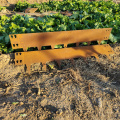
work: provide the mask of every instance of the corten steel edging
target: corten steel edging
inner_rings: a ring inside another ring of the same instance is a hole
[[[77,43],[77,47],[78,46],[80,42],[86,42],[90,43],[92,41],[97,41],[101,42],[103,40],[108,40],[109,36],[111,32],[112,28],[103,28],[101,29],[96,29],[80,30],[66,31],[50,32],[34,33],[18,34],[13,34],[9,35],[11,43],[13,49],[18,49],[23,48],[24,51],[27,51],[27,48],[30,47],[37,47],[39,51],[40,49],[41,51],[41,47],[44,46],[51,46],[52,48],[52,50],[55,46],[56,45],[64,44],[64,48],[65,47],[69,44],[73,43]]]
[[[46,63],[47,62],[54,61],[58,61],[66,59],[70,59],[82,57],[85,58],[91,56],[95,56],[98,60],[98,55],[102,54],[108,56],[108,58],[110,54],[114,54],[114,53],[111,47],[108,44],[104,45],[96,45],[90,46],[78,47],[70,48],[54,49],[38,51],[21,52],[19,52],[15,53],[15,65],[26,65],[27,67],[27,69],[30,73],[30,65],[36,63],[42,63],[44,66]]]

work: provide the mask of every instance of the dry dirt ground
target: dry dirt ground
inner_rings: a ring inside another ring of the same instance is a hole
[[[62,61],[62,70],[55,69],[48,72],[44,72],[38,71],[34,69],[30,75],[23,73],[23,66],[16,66],[13,64],[9,64],[10,58],[10,54],[6,55],[4,54],[0,55],[0,120],[81,120],[120,120],[120,44],[116,44],[111,46],[115,50],[115,54],[111,56],[111,60],[109,60],[104,56],[100,56],[100,62],[98,62],[93,58],[88,58],[86,62],[81,58],[75,59],[75,64],[76,65],[72,66],[69,60]]]
[[[74,67],[69,60],[62,61],[62,70],[55,69],[48,72],[44,72],[38,71],[38,67],[34,66],[32,73],[29,75],[24,73],[24,66],[15,66],[14,64],[10,64],[10,54],[4,55],[6,54],[0,55],[0,120],[119,120],[120,118],[120,44],[111,45],[115,53],[112,57],[111,55],[111,60],[109,60],[104,56],[100,56],[100,62],[98,62],[93,58],[88,58],[86,62],[82,58],[75,59],[75,63]]]

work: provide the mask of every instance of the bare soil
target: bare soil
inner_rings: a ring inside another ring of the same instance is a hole
[[[85,61],[81,58],[75,59],[75,65],[73,66],[69,60],[62,61],[62,70],[60,70],[56,67],[48,72],[41,72],[38,67],[40,65],[33,65],[33,69],[30,75],[24,73],[24,66],[16,66],[10,63],[10,54],[4,54],[0,55],[0,120],[119,120],[120,118],[120,44],[111,45],[115,53],[115,54],[111,56],[111,60],[108,60],[106,56],[101,55],[98,63],[94,57],[89,58]],[[1,15],[6,14],[10,15],[12,11],[2,11]],[[0,2],[4,2],[4,0],[1,0]]]
[[[29,75],[23,72],[24,66],[16,66],[13,64],[9,64],[10,60],[10,54],[4,54],[0,55],[0,120],[59,120],[120,120],[120,44],[116,44],[111,46],[115,52],[115,54],[111,56],[111,60],[109,60],[104,55],[100,56],[100,62],[97,62],[94,57],[89,58],[85,61],[81,58],[75,59],[75,65],[73,66],[69,60],[62,61],[62,70],[55,69],[48,72],[42,72],[36,69]]]

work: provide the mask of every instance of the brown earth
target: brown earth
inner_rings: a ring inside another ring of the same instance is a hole
[[[62,70],[55,69],[48,72],[37,71],[37,68],[35,68],[30,75],[23,73],[23,66],[16,66],[13,64],[9,64],[10,58],[10,54],[4,55],[6,54],[0,55],[0,120],[59,120],[116,120],[120,120],[120,43],[112,46],[115,52],[115,54],[111,56],[111,60],[109,60],[104,56],[100,56],[100,62],[98,62],[93,58],[88,58],[86,62],[82,58],[75,59],[75,63],[74,68],[71,64],[69,60],[62,61]]]
[[[115,54],[111,56],[111,60],[109,60],[104,56],[100,56],[100,62],[98,62],[93,58],[88,58],[86,62],[80,58],[75,60],[75,66],[72,66],[71,61],[67,60],[62,61],[62,70],[58,70],[57,67],[52,70],[48,72],[42,72],[38,70],[38,65],[33,65],[33,72],[29,75],[24,73],[24,66],[15,66],[14,64],[10,64],[10,54],[4,55],[6,54],[0,55],[0,120],[59,120],[116,120],[120,120],[120,44],[116,44],[111,46],[115,50]]]

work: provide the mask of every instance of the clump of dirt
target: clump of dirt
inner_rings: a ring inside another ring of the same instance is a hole
[[[111,45],[115,52],[115,54],[111,56],[111,60],[108,60],[106,56],[102,55],[100,57],[100,62],[97,62],[95,58],[87,58],[86,62],[81,58],[75,59],[75,64],[73,67],[69,60],[64,60],[62,63],[62,70],[57,69],[50,72],[42,72],[38,71],[38,72],[33,71],[30,75],[24,73],[24,66],[16,66],[13,64],[9,64],[10,59],[10,55],[0,55],[0,116],[0,120],[19,119],[42,120],[68,120],[66,119],[73,120],[78,120],[82,119],[89,120],[99,119],[104,120],[116,120],[120,119],[120,44]]]

